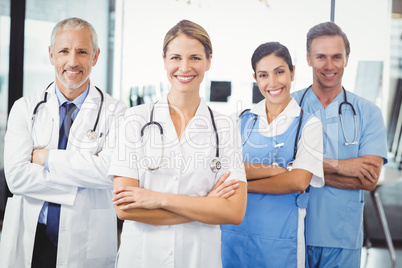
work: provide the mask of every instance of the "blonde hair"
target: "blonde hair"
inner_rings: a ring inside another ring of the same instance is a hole
[[[163,54],[166,55],[168,44],[180,34],[185,34],[188,38],[193,38],[201,42],[204,47],[207,59],[209,59],[212,53],[212,46],[210,38],[208,34],[205,29],[201,26],[191,21],[187,20],[182,20],[169,30],[165,36],[163,46]]]

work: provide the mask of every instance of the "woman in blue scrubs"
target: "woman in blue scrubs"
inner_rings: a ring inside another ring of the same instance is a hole
[[[243,145],[243,160],[245,165],[248,184],[248,197],[246,214],[243,221],[240,225],[222,225],[222,255],[223,267],[305,267],[304,221],[308,199],[308,186],[319,187],[324,186],[322,159],[322,153],[323,143],[321,122],[315,117],[303,112],[296,102],[290,95],[291,83],[294,79],[295,71],[288,48],[274,41],[260,45],[255,51],[251,60],[254,73],[253,76],[265,98],[250,110],[242,113],[239,117],[239,126],[241,133]]]

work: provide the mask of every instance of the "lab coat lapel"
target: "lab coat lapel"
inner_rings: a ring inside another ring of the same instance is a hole
[[[190,143],[192,147],[197,148],[207,146],[211,146],[215,145],[215,141],[211,140],[211,135],[214,133],[211,116],[206,103],[204,99],[201,98],[201,100],[195,115],[189,123],[186,128],[181,140],[182,143]]]
[[[89,145],[94,141],[90,141],[87,134],[88,130],[92,130],[96,121],[98,112],[100,105],[101,97],[99,93],[95,87],[91,84],[88,94],[77,115],[71,128],[67,148],[70,148],[71,143],[77,144],[77,148],[82,147],[85,142],[88,146],[93,147],[93,145]],[[102,122],[102,118],[99,118],[99,120],[96,133],[99,133],[100,126]]]
[[[165,96],[159,100],[156,104],[152,104],[154,105],[154,111],[153,120],[161,125],[163,129],[164,135],[164,140],[165,144],[177,144],[179,140],[174,126],[172,121],[170,115],[167,99],[167,96]]]
[[[56,126],[59,126],[59,103],[57,97],[55,93],[55,83],[47,89],[46,92],[48,92],[47,100],[46,104],[45,104],[49,112],[54,120]]]

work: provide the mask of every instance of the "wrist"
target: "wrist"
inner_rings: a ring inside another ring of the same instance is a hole
[[[324,174],[334,174],[338,172],[339,165],[341,160],[335,159],[324,159],[323,164]]]

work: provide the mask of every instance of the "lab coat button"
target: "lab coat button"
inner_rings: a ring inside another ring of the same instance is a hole
[[[171,256],[173,255],[173,251],[169,251],[168,255]]]

